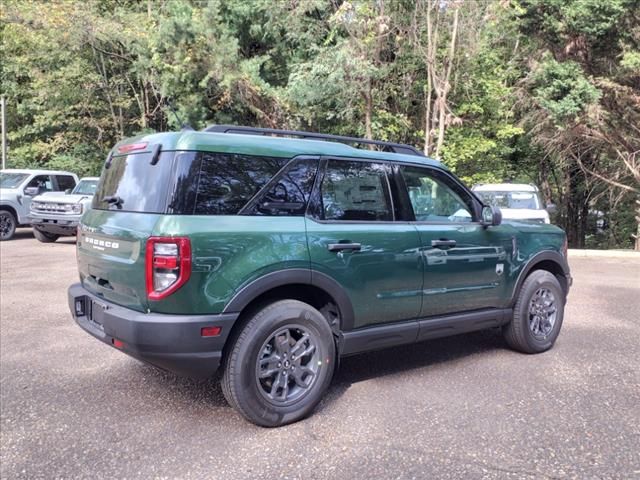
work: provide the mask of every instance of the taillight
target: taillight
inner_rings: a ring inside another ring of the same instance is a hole
[[[183,237],[150,237],[146,244],[146,283],[147,295],[150,300],[159,300],[168,296],[180,288],[189,279],[191,272],[191,250],[190,239]]]

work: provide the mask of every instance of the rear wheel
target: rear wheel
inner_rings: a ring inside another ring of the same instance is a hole
[[[0,210],[0,241],[8,240],[12,238],[15,232],[17,225],[17,221],[15,217],[11,212],[4,210]]]
[[[51,243],[56,241],[59,237],[59,235],[54,234],[41,231],[35,228],[33,228],[33,233],[36,239],[39,241],[43,243]]]
[[[539,353],[550,349],[554,344],[559,334],[563,320],[565,296],[559,281],[552,273],[542,270],[536,270],[527,277],[520,290],[514,309],[512,321],[503,328],[504,338],[513,349],[526,353]]]
[[[321,399],[331,380],[334,367],[335,349],[332,333],[327,321],[318,310],[305,303],[294,300],[285,300],[273,303],[255,314],[242,329],[226,359],[222,382],[222,390],[228,402],[250,421],[260,426],[273,427],[295,422],[310,414]]]

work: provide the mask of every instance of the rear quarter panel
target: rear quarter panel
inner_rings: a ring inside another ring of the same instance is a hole
[[[191,241],[193,268],[189,281],[176,292],[165,299],[157,302],[150,302],[150,310],[160,313],[197,314],[220,313],[237,292],[252,281],[270,272],[291,268],[310,268],[310,262],[303,217],[222,216],[194,216],[164,215],[156,225],[153,234],[157,236],[188,236]]]

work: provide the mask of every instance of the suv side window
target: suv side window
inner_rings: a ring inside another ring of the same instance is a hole
[[[293,216],[303,216],[312,190],[319,162],[318,159],[302,158],[293,161],[263,188],[263,193],[249,203],[241,210],[239,214],[276,216],[280,215]]]
[[[388,165],[378,163],[355,161],[329,160],[321,187],[321,216],[325,220],[364,221],[394,221],[393,209],[388,178]]]
[[[27,184],[25,188],[36,187],[39,189],[39,193],[41,193],[53,191],[53,183],[51,177],[48,175],[37,175]]]
[[[271,179],[290,159],[284,158],[253,156],[237,154],[209,153],[202,153],[199,167],[197,190],[195,197],[195,204],[194,215],[236,215]]]
[[[469,195],[460,188],[451,184],[446,175],[433,170],[417,167],[401,166],[400,170],[408,191],[409,198],[413,209],[416,221],[444,223],[451,222],[473,222],[473,203]]]
[[[73,176],[67,175],[56,175],[56,179],[59,191],[64,191],[68,189],[72,189],[77,185]]]

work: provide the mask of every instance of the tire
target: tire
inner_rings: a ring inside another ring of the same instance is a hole
[[[17,225],[17,220],[13,214],[9,211],[5,210],[0,210],[0,241],[10,240],[14,236]]]
[[[565,295],[559,282],[553,274],[544,270],[534,270],[525,280],[519,292],[514,308],[512,321],[503,327],[503,334],[506,341],[511,348],[518,351],[531,354],[544,352],[552,348],[560,332],[563,321],[565,301]]]
[[[39,241],[43,243],[52,243],[56,241],[59,237],[59,235],[55,234],[53,234],[41,231],[35,228],[33,228],[33,233],[35,238]]]
[[[294,300],[284,300],[270,304],[251,317],[236,337],[227,356],[221,381],[223,393],[229,404],[249,421],[262,427],[275,427],[298,421],[310,414],[322,398],[331,381],[334,368],[335,346],[332,333],[327,321],[318,310],[305,303]]]

